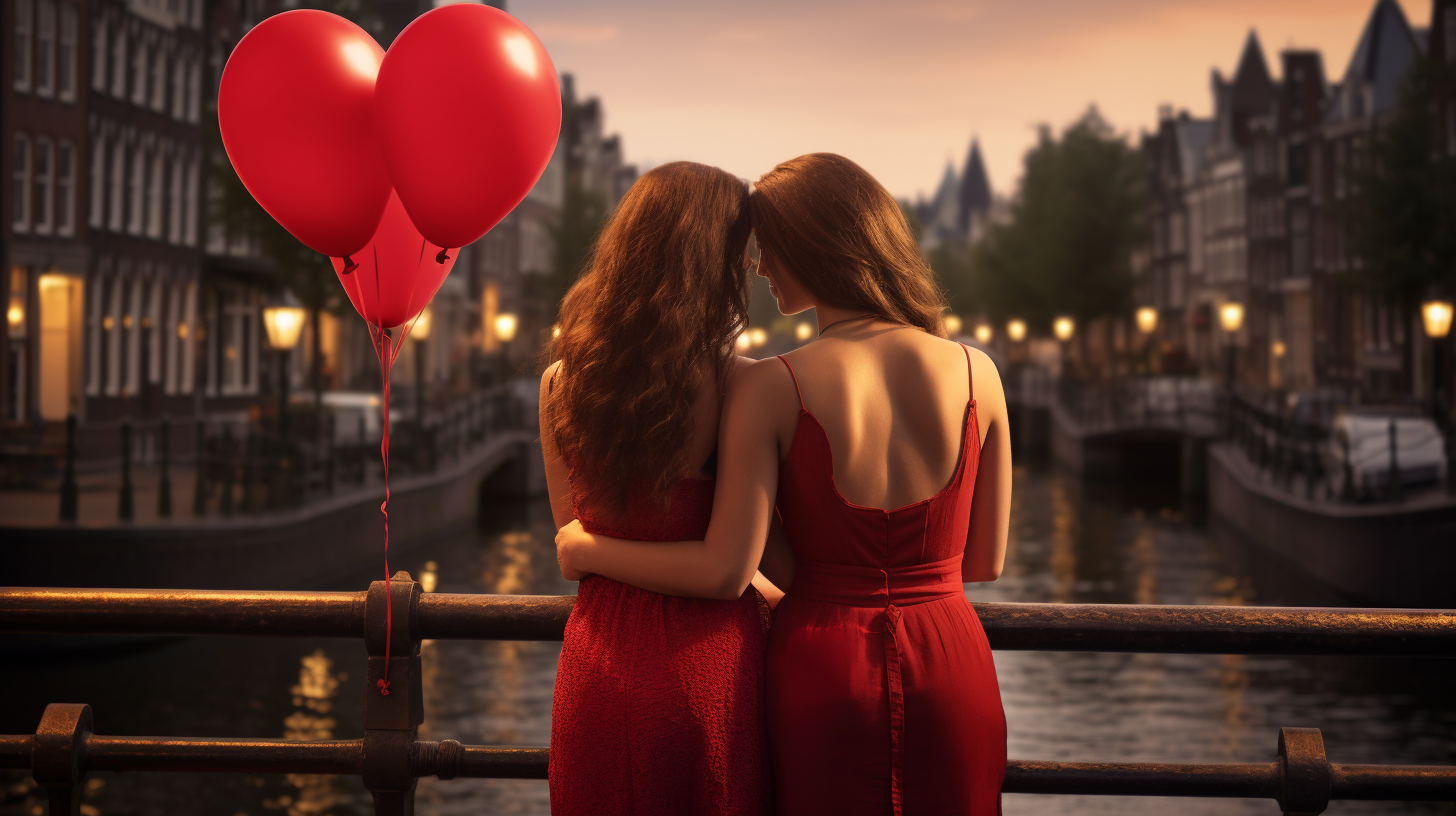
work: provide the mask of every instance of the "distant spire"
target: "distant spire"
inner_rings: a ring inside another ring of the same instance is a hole
[[[973,138],[960,184],[957,228],[963,233],[968,232],[972,212],[988,212],[992,203],[992,194],[977,138]]]

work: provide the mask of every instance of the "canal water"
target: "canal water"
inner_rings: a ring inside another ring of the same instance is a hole
[[[1272,761],[1279,726],[1319,727],[1334,762],[1434,764],[1456,763],[1456,661],[1376,659],[1000,652],[995,656],[1008,723],[1010,756],[1029,760]],[[87,641],[85,648],[51,656],[7,655],[0,659],[0,733],[32,732],[46,702],[89,702],[100,734],[323,738],[359,738],[365,661],[359,641],[189,637],[148,643]],[[967,587],[972,600],[1002,601],[1264,605],[1322,605],[1338,603],[1181,506],[1175,486],[1088,483],[1048,464],[1017,466],[1011,541],[1005,575],[993,584]],[[492,744],[547,744],[558,643],[439,642],[423,646],[426,718],[421,738]],[[82,814],[340,815],[371,813],[368,795],[353,777],[100,773],[88,781]],[[548,508],[539,503],[488,508],[484,528],[395,558],[394,564],[420,576],[431,561],[438,591],[545,594],[575,591],[557,572]],[[420,814],[547,814],[549,805],[545,781],[422,780],[417,799]],[[1278,808],[1270,801],[1008,795],[1008,814],[1274,814]],[[24,773],[0,771],[0,815],[41,814],[44,798]],[[1334,803],[1328,814],[1456,814],[1453,804]]]

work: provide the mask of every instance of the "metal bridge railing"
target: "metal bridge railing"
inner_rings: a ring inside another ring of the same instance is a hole
[[[75,813],[89,771],[144,771],[349,774],[361,776],[380,816],[411,814],[418,777],[546,778],[548,747],[481,746],[417,740],[423,709],[419,650],[422,639],[560,640],[574,597],[427,594],[403,571],[391,581],[393,615],[388,697],[373,692],[385,669],[386,591],[382,580],[363,592],[255,592],[241,591],[0,588],[0,633],[238,635],[364,638],[368,656],[363,739],[314,741],[101,736],[94,733],[90,706],[54,703],[47,707],[35,734],[0,736],[0,767],[30,769],[37,783],[47,788],[51,814]],[[1456,656],[1456,611],[1229,607],[975,603],[992,649],[1171,653]],[[1214,764],[1009,761],[1003,791],[1017,793],[1270,798],[1287,814],[1317,814],[1339,799],[1456,801],[1456,767],[1330,764],[1318,729],[1284,728],[1280,732],[1272,762]]]

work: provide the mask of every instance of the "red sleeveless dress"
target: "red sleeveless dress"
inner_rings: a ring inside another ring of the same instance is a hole
[[[763,663],[769,608],[754,587],[733,601],[666,596],[597,576],[581,580],[576,603],[568,621],[554,689],[548,776],[552,814],[718,814],[722,816],[759,816],[771,810],[763,693]],[[714,494],[713,480],[683,479],[674,486],[666,513],[634,498],[621,519],[609,525],[578,504],[577,517],[589,532],[642,541],[701,540],[706,535]]]
[[[777,509],[797,559],[794,581],[776,610],[765,666],[769,731],[778,816],[878,814],[998,814],[1006,760],[1006,726],[992,656],[980,622],[964,593],[961,570],[980,449],[974,398],[968,403],[960,459],[949,484],[931,498],[889,511],[855,505],[844,499],[834,483],[831,449],[826,433],[799,396],[801,410],[788,457],[780,472]]]

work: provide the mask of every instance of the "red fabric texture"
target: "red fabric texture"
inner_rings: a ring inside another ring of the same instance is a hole
[[[1006,725],[991,653],[978,617],[966,598],[960,574],[980,450],[974,398],[968,403],[959,463],[949,483],[934,497],[892,510],[856,506],[843,498],[834,483],[832,453],[824,428],[802,404],[788,458],[782,468],[776,506],[796,556],[795,580],[776,610],[765,667],[769,739],[778,816],[880,814],[963,814],[989,816],[1000,813],[1000,792],[1006,765]]]
[[[577,601],[567,623],[553,697],[551,747],[548,773],[552,814],[717,814],[723,816],[757,816],[771,812],[763,689],[763,665],[769,608],[752,586],[738,600],[726,601],[660,595],[596,575],[580,581]],[[666,513],[634,497],[622,519],[608,524],[580,505],[576,515],[587,531],[642,541],[702,540],[711,515],[714,481],[688,478],[675,484]]]

